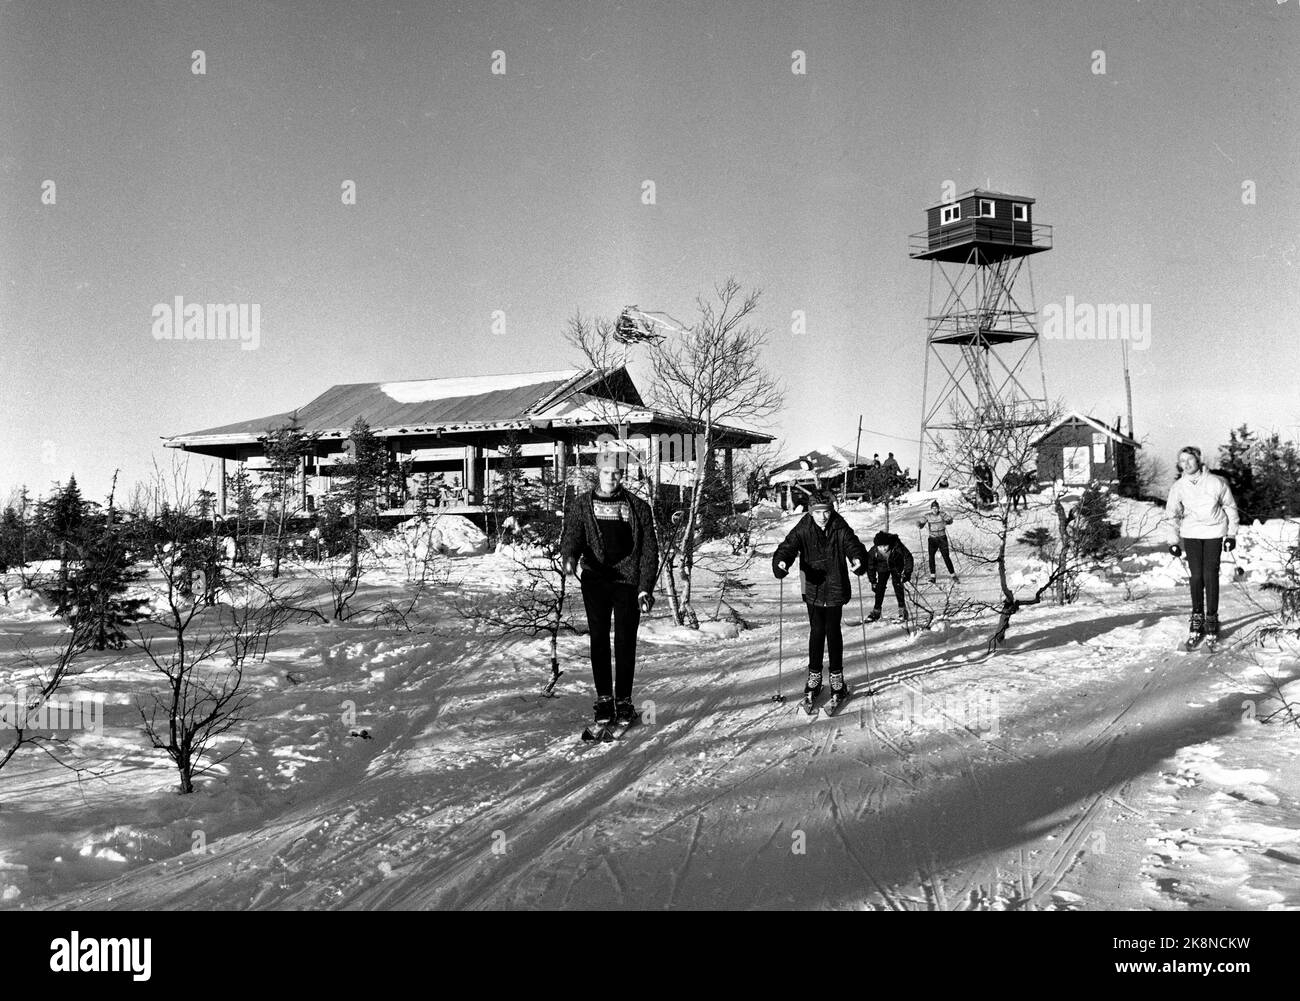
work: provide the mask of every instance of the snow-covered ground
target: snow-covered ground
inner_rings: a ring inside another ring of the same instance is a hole
[[[1215,657],[1178,650],[1186,627],[1186,577],[1156,535],[1119,569],[1091,580],[1078,604],[1029,607],[1015,617],[1004,653],[983,657],[989,620],[959,616],[913,638],[896,625],[859,625],[857,599],[845,610],[845,657],[851,685],[889,682],[875,698],[857,697],[837,720],[809,719],[796,710],[807,631],[794,577],[781,588],[767,570],[771,549],[796,518],[768,511],[757,560],[743,575],[754,589],[728,599],[738,614],[694,632],[670,625],[664,597],[641,629],[636,696],[648,719],[621,743],[585,747],[577,738],[592,706],[585,636],[563,637],[556,698],[539,695],[550,669],[546,640],[495,636],[458,617],[456,604],[505,589],[519,553],[486,551],[466,532],[411,538],[411,547],[459,552],[405,632],[368,617],[357,623],[300,625],[283,634],[249,678],[257,699],[245,749],[183,797],[169,762],[144,742],[135,703],[156,683],[135,651],[90,657],[73,688],[105,696],[103,732],[76,733],[62,754],[84,769],[75,775],[38,751],[24,751],[0,772],[0,908],[580,908],[1300,908],[1300,728],[1261,721],[1285,697],[1300,703],[1295,652],[1233,644],[1261,622],[1259,583],[1277,573],[1293,525],[1246,530],[1237,557],[1247,573],[1238,580],[1226,565],[1222,613],[1228,638]],[[21,682],[20,651],[50,646],[62,631],[41,599],[22,593],[0,608],[0,697]],[[400,597],[410,561],[398,546],[364,597]],[[892,511],[894,528],[917,550],[924,495]],[[988,572],[964,566],[957,597],[993,599]],[[883,526],[883,509],[861,506],[845,516],[864,539]],[[1124,501],[1126,532],[1156,516],[1149,506]],[[1026,582],[1036,572],[1030,551],[1018,544],[1013,565]],[[783,703],[777,703],[778,637],[783,637]],[[1052,518],[1041,504],[1027,514],[1025,528]],[[717,597],[706,584],[698,609],[711,612]],[[970,541],[977,529],[959,520],[952,534]]]

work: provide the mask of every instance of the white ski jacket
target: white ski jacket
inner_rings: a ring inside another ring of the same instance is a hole
[[[1169,493],[1166,508],[1166,525],[1171,543],[1176,543],[1182,538],[1209,539],[1237,536],[1239,526],[1237,506],[1229,485],[1223,478],[1203,469],[1194,476],[1183,476],[1174,482]]]

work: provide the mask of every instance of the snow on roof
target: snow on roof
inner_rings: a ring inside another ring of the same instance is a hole
[[[1083,423],[1092,427],[1097,431],[1105,434],[1115,440],[1139,448],[1143,447],[1137,441],[1130,437],[1108,427],[1102,422],[1076,411],[1071,411],[1064,416],[1031,442],[1030,445],[1036,446],[1059,429],[1068,423],[1075,422]]]
[[[406,404],[475,396],[487,393],[513,390],[545,383],[566,381],[580,374],[580,370],[571,369],[549,372],[531,372],[384,383],[379,385],[380,391],[396,402]]]

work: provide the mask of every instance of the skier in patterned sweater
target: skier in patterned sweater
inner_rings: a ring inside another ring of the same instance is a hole
[[[919,523],[919,527],[928,529],[928,547],[929,583],[936,584],[936,552],[941,554],[948,572],[955,584],[958,580],[950,555],[949,541],[947,535],[947,525],[952,524],[953,518],[942,510],[938,500],[933,500],[930,504],[929,511]]]
[[[847,699],[849,693],[843,675],[841,619],[843,606],[851,598],[851,585],[845,568],[860,576],[865,572],[866,550],[846,521],[835,512],[829,495],[820,491],[812,496],[808,511],[775,549],[772,562],[774,576],[779,580],[787,576],[796,556],[800,561],[802,592],[810,623],[808,676],[804,699],[816,700],[822,687],[823,653],[828,650],[832,696],[838,700]]]
[[[615,455],[600,460],[598,489],[578,494],[567,508],[560,548],[564,570],[579,578],[589,628],[591,661],[596,692],[595,717],[597,725],[631,724],[636,718],[632,697],[637,632],[641,613],[648,613],[654,602],[653,592],[658,572],[658,548],[650,506],[622,487],[623,471]],[[611,668],[610,626],[613,618],[613,664]]]
[[[1192,610],[1186,647],[1193,649],[1208,637],[1211,647],[1217,642],[1219,631],[1218,609],[1220,557],[1224,550],[1231,552],[1235,549],[1239,523],[1236,503],[1227,481],[1204,468],[1200,450],[1192,445],[1180,450],[1177,463],[1181,475],[1170,488],[1166,505],[1166,522],[1170,543],[1169,550],[1175,558],[1185,552],[1189,566]]]

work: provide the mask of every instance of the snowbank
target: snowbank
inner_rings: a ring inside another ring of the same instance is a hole
[[[53,606],[37,592],[26,588],[21,588],[10,593],[8,606],[0,602],[0,618],[21,621],[48,620],[54,617]]]
[[[962,504],[962,495],[960,490],[953,488],[932,490],[913,490],[902,495],[899,502],[905,505],[923,504],[927,505],[932,501],[937,500],[942,507],[953,508],[959,508]]]
[[[391,532],[377,534],[372,541],[374,551],[382,557],[425,559],[431,554],[467,556],[484,554],[489,549],[486,535],[468,519],[459,515],[438,515],[427,519],[413,518],[401,523]]]

